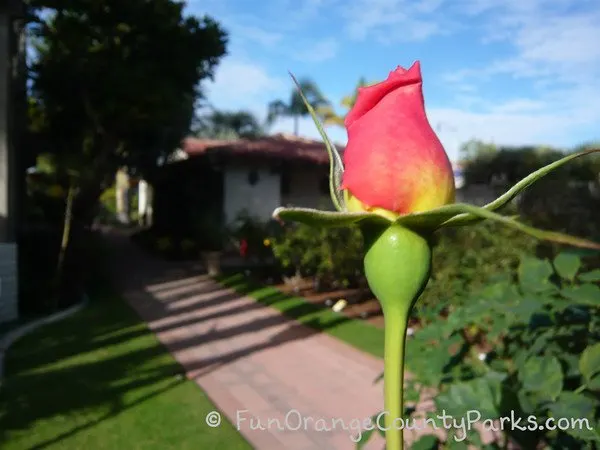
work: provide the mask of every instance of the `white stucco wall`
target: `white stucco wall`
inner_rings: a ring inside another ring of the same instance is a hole
[[[249,174],[252,168],[243,166],[229,166],[224,169],[224,211],[226,220],[228,224],[232,224],[245,209],[253,216],[260,220],[265,221],[269,220],[274,210],[281,205],[280,186],[280,175],[277,173],[273,173],[269,167],[254,167],[258,174],[258,181],[252,186],[249,181]]]

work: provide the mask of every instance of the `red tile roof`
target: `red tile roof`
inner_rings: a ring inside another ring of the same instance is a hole
[[[221,152],[235,156],[260,156],[286,160],[302,160],[319,164],[329,164],[329,158],[324,142],[284,134],[279,134],[256,139],[223,140],[190,138],[183,140],[182,150],[190,156],[206,154],[210,152]],[[344,147],[336,145],[337,150],[342,152]]]

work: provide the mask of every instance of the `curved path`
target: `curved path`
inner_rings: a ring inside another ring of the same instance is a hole
[[[114,251],[115,280],[123,295],[184,368],[189,378],[195,380],[228,419],[236,426],[253,447],[260,450],[290,449],[301,450],[354,449],[352,421],[367,419],[381,410],[383,403],[382,382],[374,385],[373,381],[383,369],[383,362],[323,333],[319,333],[283,316],[280,312],[223,287],[204,275],[201,266],[161,261],[148,256],[131,243],[123,232],[111,231],[105,234],[112,243]],[[307,424],[296,430],[278,428],[276,420],[285,428],[287,413],[289,426],[295,428],[300,415]],[[381,449],[384,445],[382,438],[378,436],[372,439],[365,449]],[[316,419],[322,419],[331,429],[335,424],[335,430],[319,432]],[[250,420],[253,416],[259,419],[263,430],[251,426]],[[348,429],[343,430],[342,421]]]

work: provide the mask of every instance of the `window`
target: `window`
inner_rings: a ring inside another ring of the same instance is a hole
[[[259,180],[259,175],[257,171],[258,170],[251,170],[248,175],[248,181],[250,185],[254,186]]]

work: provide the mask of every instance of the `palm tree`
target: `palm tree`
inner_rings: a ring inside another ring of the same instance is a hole
[[[268,126],[272,125],[278,118],[287,116],[294,118],[294,135],[298,136],[298,125],[299,118],[310,115],[299,93],[297,88],[294,88],[291,94],[290,99],[287,103],[281,100],[272,101],[268,106],[267,123]],[[305,78],[298,82],[300,88],[308,101],[315,110],[321,117],[320,111],[331,107],[328,101],[322,94],[314,81]]]
[[[247,111],[220,111],[213,108],[211,112],[198,118],[199,123],[195,132],[198,137],[221,139],[256,138],[265,135],[264,130],[255,115]]]
[[[355,105],[358,95],[358,90],[361,88],[370,86],[377,83],[375,82],[367,82],[364,77],[361,77],[352,93],[342,98],[340,103],[346,110],[346,114],[342,115],[338,115],[332,107],[328,105],[320,108],[318,111],[323,118],[324,125],[333,125],[343,127],[345,126],[344,121],[347,114]]]

